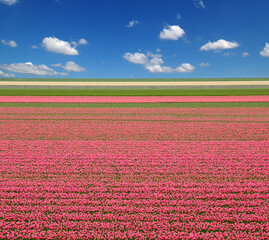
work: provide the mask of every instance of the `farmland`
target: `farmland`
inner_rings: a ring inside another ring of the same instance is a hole
[[[199,81],[206,82],[217,82],[222,81],[233,82],[252,81],[250,82],[261,81],[269,81],[269,78],[97,78],[99,79],[91,78],[77,78],[79,79],[73,78],[24,78],[22,79],[18,78],[11,78],[7,80],[10,82],[23,82],[27,81],[34,82],[64,82],[62,83],[71,82],[108,82],[106,83],[113,82],[166,82],[201,82]]]
[[[269,0],[253,1],[216,1],[200,0],[114,1],[108,0],[90,1],[52,0],[48,1],[0,0],[0,134],[0,239],[75,240],[91,239],[128,240],[216,240],[269,240],[269,31]]]
[[[269,235],[268,205],[269,197],[269,105],[267,89],[231,89],[214,91],[210,89],[196,90],[172,90],[165,95],[165,90],[144,90],[139,94],[138,90],[116,90],[85,90],[86,94],[74,94],[79,90],[39,89],[39,93],[32,89],[10,89],[5,93],[5,89],[0,89],[0,194],[1,198],[0,213],[0,238],[19,238],[108,239],[224,239],[267,239]]]
[[[54,89],[56,88],[48,89],[16,89],[9,88],[5,89],[0,87],[0,96],[238,96],[255,95],[253,96],[262,95],[269,95],[269,88],[258,88],[246,89],[238,88],[234,89],[230,88],[226,89],[171,89],[107,89]]]

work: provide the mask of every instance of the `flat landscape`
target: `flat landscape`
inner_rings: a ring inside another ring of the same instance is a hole
[[[59,0],[42,1],[28,0],[0,0],[0,222],[0,239],[17,240],[32,239],[43,240],[81,240],[85,239],[102,240],[212,240],[269,240],[269,27],[269,0],[227,0],[223,1],[195,0],[114,1],[108,0],[89,1]]]
[[[261,88],[249,89],[142,89],[102,89],[26,89],[2,88],[0,92],[0,194],[1,198],[0,213],[0,238],[47,239],[59,238],[68,239],[219,239],[267,239],[269,235],[268,223],[269,161],[269,108],[268,89]]]
[[[269,79],[265,78],[260,79],[189,79],[191,80],[183,79],[92,79],[72,80],[65,81],[65,79],[58,79],[54,80],[48,79],[43,79],[42,81],[39,79],[29,79],[23,80],[17,79],[13,79],[6,81],[0,81],[0,87],[23,87],[32,88],[36,87],[41,88],[70,88],[74,87],[81,88],[97,88],[95,87],[104,88],[142,88],[197,88],[206,88],[210,87],[216,88],[218,87],[223,88],[236,87],[261,88],[269,88]]]

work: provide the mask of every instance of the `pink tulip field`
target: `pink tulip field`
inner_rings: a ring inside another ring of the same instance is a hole
[[[145,103],[149,102],[153,103],[160,102],[217,102],[269,102],[269,96],[265,95],[261,95],[259,96],[161,96],[163,97],[155,96],[0,96],[0,102],[23,102],[27,103],[32,102],[43,102],[72,103],[76,102],[85,103]]]
[[[265,239],[269,237],[269,107],[230,107],[126,108],[16,107],[2,107],[0,114],[0,239]]]

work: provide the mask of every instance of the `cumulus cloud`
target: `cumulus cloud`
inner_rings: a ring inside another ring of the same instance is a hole
[[[48,51],[61,54],[68,55],[77,55],[79,54],[75,47],[77,46],[72,47],[70,43],[59,39],[55,37],[45,37],[42,42],[42,46]]]
[[[72,41],[71,43],[75,49],[77,47],[80,45],[88,45],[88,44],[87,40],[82,38],[83,39],[80,39],[77,43],[76,41]]]
[[[19,1],[17,0],[0,0],[0,2],[11,6],[12,5],[17,3]]]
[[[74,62],[72,61],[67,62],[65,65],[59,64],[61,63],[57,64],[52,64],[53,67],[60,67],[67,71],[72,72],[82,72],[86,70],[86,69],[78,65]]]
[[[152,73],[170,73],[175,72],[184,73],[191,72],[195,69],[192,65],[188,63],[184,63],[177,67],[178,68],[174,68],[167,66],[163,66],[164,62],[161,54],[154,54],[148,51],[147,55],[146,55],[142,53],[126,53],[124,56],[125,59],[132,63],[136,64],[140,64],[144,65],[145,69]]]
[[[148,64],[145,67],[146,69],[152,73],[169,73],[173,72],[173,69],[170,67],[158,65]]]
[[[50,68],[43,64],[41,65],[35,65],[30,62],[26,62],[28,63],[21,63],[5,64],[0,65],[0,69],[3,69],[12,72],[26,74],[30,74],[35,75],[42,76],[51,75],[49,76],[58,75],[67,75],[64,73],[59,73]]]
[[[129,53],[125,53],[123,57],[125,59],[132,63],[137,64],[146,64],[148,59],[147,60],[147,56],[145,54],[141,53],[132,53],[134,54],[127,52]]]
[[[200,62],[200,67],[209,67],[211,65],[207,62],[202,62],[201,64]]]
[[[80,45],[87,45],[88,43],[86,39],[81,38],[78,43]]]
[[[149,61],[149,65],[162,65],[164,62],[162,58],[157,56],[158,57],[154,57],[150,60]]]
[[[134,26],[139,24],[139,21],[137,20],[132,20],[128,23],[127,27],[130,28],[134,27]]]
[[[197,8],[201,8],[205,9],[206,7],[203,1],[204,0],[194,0],[194,3]]]
[[[173,26],[168,26],[161,31],[159,37],[161,38],[159,39],[168,40],[177,40],[182,37],[183,37],[184,33],[185,34],[184,30],[177,25],[171,25]]]
[[[153,63],[152,61],[145,65],[145,68],[152,73],[171,73],[175,72],[182,73],[189,73],[195,70],[194,66],[188,63],[184,63],[179,66],[175,68],[172,68],[168,66],[163,66],[161,65],[165,62],[161,61],[160,61],[159,65],[156,61],[156,63]]]
[[[239,43],[235,42],[233,42],[227,41],[223,39],[219,39],[218,41],[212,42],[210,41],[206,44],[201,47],[200,50],[203,51],[218,50],[231,49],[235,48],[239,46]]]
[[[13,74],[4,73],[3,71],[0,71],[0,77],[15,77],[15,75]]]
[[[194,69],[194,66],[188,63],[184,63],[182,64],[178,67],[173,70],[180,73],[189,73],[193,71],[194,71],[195,67]]]
[[[1,43],[10,47],[11,47],[15,48],[19,45],[14,41],[13,40],[7,41],[3,39],[1,39]]]
[[[269,43],[266,42],[266,44],[264,48],[260,53],[261,56],[265,57],[269,57]]]

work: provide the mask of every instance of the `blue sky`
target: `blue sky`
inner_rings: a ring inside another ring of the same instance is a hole
[[[64,77],[77,78],[204,78],[247,77],[269,77],[269,12],[269,0],[227,0],[223,1],[207,0],[91,0],[0,0],[0,77],[15,77],[19,78],[38,77],[60,78]]]

